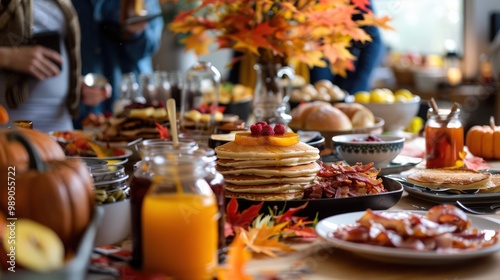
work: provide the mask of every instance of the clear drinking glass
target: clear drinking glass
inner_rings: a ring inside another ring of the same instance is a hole
[[[140,92],[142,96],[145,100],[147,104],[152,105],[154,106],[157,102],[158,98],[157,97],[157,91],[156,91],[154,75],[150,73],[143,73],[139,75],[139,82]]]
[[[221,74],[210,62],[199,61],[187,71],[182,92],[181,113],[180,123],[183,130],[199,131],[208,135],[215,132],[215,125],[217,120],[219,91],[220,90]]]
[[[137,94],[139,87],[136,77],[134,73],[126,73],[122,75],[120,86],[120,97],[114,102],[113,107],[113,112],[118,113],[124,110],[125,107],[131,104],[134,100]]]
[[[156,95],[156,100],[160,106],[164,106],[166,102],[167,99],[171,97],[171,87],[170,83],[168,79],[168,72],[164,71],[155,71],[154,74],[154,80]]]
[[[176,104],[176,111],[179,112],[181,111],[182,96],[182,92],[184,81],[184,74],[182,71],[178,70],[176,71],[167,72],[167,79],[170,85],[170,97],[174,99]]]

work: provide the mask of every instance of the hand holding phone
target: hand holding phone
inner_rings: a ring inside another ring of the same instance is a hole
[[[54,51],[58,53],[59,54],[61,54],[60,45],[60,36],[58,32],[56,31],[45,31],[47,32],[35,33],[30,40],[30,44],[33,45],[39,45],[45,47]],[[52,61],[59,67],[60,71],[62,69],[62,65],[60,62]]]
[[[62,65],[62,59],[59,54],[47,48],[38,46],[21,46],[14,48],[10,48],[6,68],[14,71],[31,75],[39,80],[43,80],[60,74],[60,70],[57,65]]]

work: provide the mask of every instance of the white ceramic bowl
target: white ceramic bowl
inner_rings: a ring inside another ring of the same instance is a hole
[[[384,131],[393,132],[401,131],[405,129],[410,123],[412,119],[416,116],[420,108],[421,100],[419,96],[415,96],[414,98],[410,100],[405,102],[383,103],[363,103],[364,106],[371,110],[374,115],[383,119],[384,121]]]
[[[404,145],[405,137],[382,135],[376,135],[376,137],[382,141],[365,141],[371,134],[351,134],[349,135],[341,135],[332,137],[334,149],[338,156],[348,163],[349,165],[353,165],[359,162],[363,164],[368,164],[372,162],[376,168],[380,168],[388,166],[393,159],[400,153]]]
[[[107,203],[96,206],[104,210],[103,218],[97,230],[96,237],[95,236],[94,246],[110,245],[118,243],[124,240],[129,236],[131,229],[131,218],[130,199],[127,199],[112,203]]]

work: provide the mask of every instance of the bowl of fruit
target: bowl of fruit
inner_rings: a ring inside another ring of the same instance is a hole
[[[409,90],[404,89],[400,89],[394,92],[389,89],[374,89],[370,92],[364,91],[356,92],[353,96],[354,102],[361,103],[371,111],[376,117],[381,117],[384,121],[384,131],[394,133],[402,131],[409,125],[418,112],[420,107],[421,101],[420,97],[411,93]]]
[[[338,156],[350,165],[354,165],[359,162],[365,164],[373,162],[374,163],[374,167],[379,168],[387,167],[390,163],[403,149],[405,138],[398,136],[383,135],[361,134],[349,134],[345,135],[340,135],[332,137],[334,149]]]

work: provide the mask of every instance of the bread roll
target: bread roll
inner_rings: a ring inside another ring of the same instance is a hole
[[[314,86],[318,92],[318,100],[333,101],[340,101],[345,99],[346,93],[340,89],[337,85],[334,85],[331,81],[324,79],[314,82]]]
[[[367,108],[363,105],[358,103],[337,103],[333,105],[339,109],[347,115],[350,119],[354,128],[364,128],[373,126],[375,123],[375,118],[373,113]]]
[[[327,131],[336,131],[349,130],[353,128],[350,120],[348,116],[344,113],[338,109],[334,107],[329,104],[325,105],[320,104],[312,108],[308,115],[305,117],[304,128],[308,130]]]
[[[293,109],[290,113],[291,117],[292,115],[292,120],[289,124],[290,127],[296,129],[301,129],[305,128],[305,122],[309,114],[313,111],[319,106],[323,106],[327,105],[330,106],[330,104],[326,102],[318,101],[313,101],[315,102],[305,103],[301,104]]]

